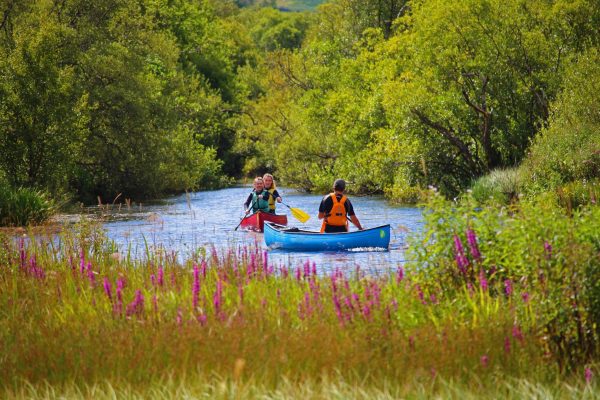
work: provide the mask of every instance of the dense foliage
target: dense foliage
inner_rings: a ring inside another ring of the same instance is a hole
[[[226,110],[235,102],[234,66],[244,62],[243,46],[231,37],[235,29],[211,2],[123,1],[104,0],[92,3],[85,1],[6,1],[0,3],[1,28],[0,49],[0,167],[12,185],[45,188],[55,194],[66,193],[86,201],[93,201],[98,196],[111,200],[121,193],[130,198],[154,196],[166,192],[220,185],[233,162],[227,151],[233,137]]]
[[[597,91],[582,83],[598,75],[593,67],[584,75],[577,73],[598,59],[600,7],[596,1],[461,0],[450,4],[441,0],[332,0],[328,2],[179,0],[23,1],[0,1],[0,170],[12,186],[42,189],[56,195],[92,203],[99,196],[104,200],[152,197],[168,192],[215,187],[241,177],[270,171],[283,183],[308,190],[327,190],[336,176],[348,179],[352,192],[383,192],[396,201],[416,201],[430,184],[453,196],[490,171],[518,166],[534,141],[530,162],[537,174],[526,179],[532,192],[547,188],[550,180],[565,181],[555,175],[568,171],[543,155],[566,135],[571,118],[589,118],[578,128],[588,142],[589,162],[581,173],[568,166],[572,177],[598,178],[593,118],[576,109],[597,107]],[[316,9],[313,13],[281,12],[287,7]]]
[[[253,146],[246,165],[247,171],[275,168],[280,176],[288,182],[310,190],[321,190],[337,176],[344,176],[354,183],[352,190],[368,192],[385,190],[391,197],[409,200],[429,185],[436,185],[443,193],[453,195],[470,184],[472,180],[494,169],[517,166],[526,154],[530,142],[548,122],[551,104],[562,90],[566,72],[585,50],[597,47],[600,37],[597,28],[600,18],[600,7],[596,1],[485,1],[463,0],[451,3],[434,0],[408,2],[335,0],[321,6],[300,50],[275,52],[267,56],[262,75],[265,95],[249,105],[248,112],[252,115],[241,132],[242,139],[267,138],[266,142]],[[578,99],[588,93],[576,92],[573,97]],[[551,135],[563,129],[558,126]]]

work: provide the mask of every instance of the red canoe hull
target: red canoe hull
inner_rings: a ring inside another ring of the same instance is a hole
[[[287,225],[287,215],[280,215],[261,212],[259,211],[243,219],[240,225],[242,229],[255,231],[259,232],[263,232],[264,226],[264,222],[266,221],[281,225]]]

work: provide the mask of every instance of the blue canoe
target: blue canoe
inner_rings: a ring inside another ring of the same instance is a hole
[[[269,223],[265,223],[264,228],[264,239],[267,246],[272,249],[278,249],[298,251],[335,251],[353,249],[388,249],[390,238],[390,224],[360,231],[356,231],[335,233],[324,233],[301,230],[297,228],[291,228]]]

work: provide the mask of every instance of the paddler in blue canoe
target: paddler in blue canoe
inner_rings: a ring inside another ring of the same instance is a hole
[[[350,201],[344,194],[346,183],[343,179],[336,179],[333,186],[334,191],[323,198],[320,204],[319,209],[318,218],[323,220],[321,228],[321,232],[348,232],[348,219],[360,230],[364,230],[355,214],[353,207]]]

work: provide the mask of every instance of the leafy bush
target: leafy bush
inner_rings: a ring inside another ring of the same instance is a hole
[[[596,204],[600,198],[600,179],[596,179],[591,181],[577,181],[569,183],[560,187],[556,190],[558,202],[564,207],[570,210],[574,208],[578,208],[584,205],[592,204]]]
[[[545,190],[555,188],[563,184],[577,180],[588,180],[600,178],[600,89],[600,53],[595,49],[583,57],[567,71],[565,87],[560,97],[554,106],[554,111],[547,129],[543,130],[533,143],[531,150],[521,169],[526,177],[526,187],[529,193],[538,193]]]
[[[52,215],[55,210],[55,206],[52,200],[43,192],[28,188],[21,188],[13,189],[8,185],[4,183],[0,183],[0,226],[22,226],[30,224],[38,224],[44,222]]]
[[[423,237],[414,242],[410,250],[412,267],[421,278],[423,287],[451,298],[467,291],[484,291],[496,296],[514,297],[516,303],[526,303],[527,307],[513,310],[515,322],[534,318],[543,329],[538,333],[552,355],[557,357],[560,368],[570,368],[596,355],[599,349],[600,331],[600,221],[600,206],[585,206],[568,213],[561,207],[555,194],[550,193],[531,201],[524,201],[509,206],[485,205],[480,207],[472,196],[467,196],[459,202],[449,202],[436,193],[430,196],[427,205],[429,211],[424,213],[426,224]]]

